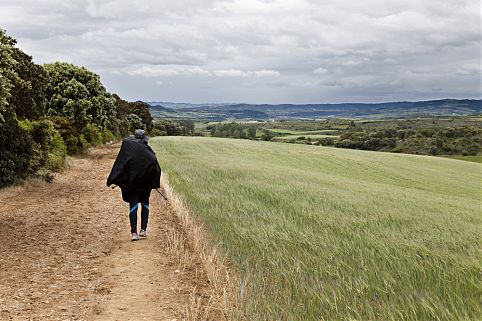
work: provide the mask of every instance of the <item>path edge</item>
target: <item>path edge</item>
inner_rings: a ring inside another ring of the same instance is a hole
[[[226,255],[222,254],[221,247],[212,244],[210,235],[203,223],[196,219],[188,207],[169,184],[168,176],[163,172],[161,182],[161,189],[165,192],[165,196],[175,216],[179,223],[179,227],[185,238],[184,240],[190,253],[185,253],[186,247],[173,244],[179,242],[174,235],[169,241],[172,253],[177,255],[180,261],[185,260],[191,255],[195,255],[200,261],[204,269],[213,291],[210,299],[206,302],[202,303],[200,298],[195,298],[194,290],[190,298],[191,306],[186,311],[186,316],[188,320],[208,320],[212,317],[211,313],[214,311],[219,311],[225,320],[231,319],[237,309],[239,302],[239,297],[237,289],[238,279],[235,269],[228,259]]]

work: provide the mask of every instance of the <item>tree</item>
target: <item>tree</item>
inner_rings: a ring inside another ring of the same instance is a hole
[[[12,109],[6,109],[3,114],[3,120],[0,124],[0,188],[8,185],[16,181],[16,180],[24,178],[27,174],[31,174],[36,168],[31,167],[33,158],[35,157],[33,147],[33,142],[29,134],[19,126],[14,113]]]
[[[9,100],[11,96],[10,92],[13,85],[11,79],[15,77],[18,77],[14,71],[15,61],[12,56],[13,39],[7,36],[4,30],[0,29],[0,122],[5,122],[4,115],[9,104]]]
[[[188,119],[188,121],[184,120],[175,120],[177,121],[166,119],[156,119],[153,123],[152,135],[157,136],[171,136],[190,135],[194,134],[194,123]]]
[[[182,127],[183,135],[192,135],[194,134],[195,126],[194,122],[191,120],[188,119],[184,120],[177,120],[177,123]]]
[[[252,126],[249,126],[247,130],[247,137],[251,139],[254,139],[256,136],[256,131],[257,133],[256,127]]]
[[[143,129],[145,128],[141,118],[135,114],[133,113],[129,115],[128,115],[127,119],[129,124],[130,130],[130,132],[134,132],[137,129]]]
[[[117,124],[116,116],[115,101],[110,93],[107,92],[101,82],[99,76],[83,67],[79,67],[72,64],[57,62],[52,64],[47,64],[44,66],[47,73],[48,81],[46,90],[47,108],[48,115],[62,116],[72,120],[77,130],[80,134],[88,123],[92,123],[102,130],[108,129],[116,131],[115,125]]]
[[[0,28],[0,147],[0,187],[4,187],[29,174],[34,170],[35,157],[33,147],[34,143],[28,132],[24,130],[19,126],[15,109],[12,103],[13,91],[16,99],[20,91],[16,91],[15,85],[22,83],[22,79],[18,76],[16,69],[18,62],[14,59],[15,45],[16,41],[12,38],[6,35],[5,31]]]
[[[12,57],[16,62],[14,70],[18,77],[13,78],[13,85],[9,102],[10,106],[14,109],[18,119],[39,119],[45,115],[45,102],[46,74],[44,68],[32,62],[32,57],[26,54],[18,48],[14,47],[12,51]]]
[[[152,129],[152,122],[153,118],[150,112],[150,108],[148,104],[140,101],[134,102],[129,102],[122,99],[117,95],[115,93],[113,96],[115,101],[115,105],[116,111],[120,118],[124,118],[131,114],[135,114],[141,119],[143,124],[142,128],[146,129],[149,133]]]
[[[117,120],[115,101],[111,94],[107,93],[98,75],[82,67],[78,67],[71,64],[59,62],[42,66],[34,64],[32,58],[16,46],[16,40],[6,34],[4,30],[0,29],[0,187],[7,185],[30,174],[36,173],[39,169],[58,170],[63,166],[66,153],[75,154],[94,144],[101,143],[114,137],[113,132],[117,134],[123,120],[127,128],[127,119]]]
[[[128,105],[129,103],[130,112],[137,115],[142,121],[144,129],[148,131],[149,132],[152,128],[152,116],[150,112],[150,108],[148,104],[140,101],[135,101],[137,102],[129,102]]]
[[[89,112],[92,108],[93,103],[89,98],[89,93],[85,85],[75,79],[71,79],[59,83],[52,91],[52,95],[49,97],[48,106],[48,114],[51,116],[61,116],[65,117],[73,122],[74,126],[78,133],[82,132],[85,126],[91,122],[93,117]]]
[[[274,137],[275,137],[275,134],[272,132],[268,130],[264,129],[263,132],[262,136],[261,137],[262,140],[269,141]]]

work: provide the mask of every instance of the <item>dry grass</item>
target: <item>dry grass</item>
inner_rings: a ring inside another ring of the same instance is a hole
[[[182,313],[187,320],[199,321],[206,320],[212,320],[214,315],[221,315],[227,318],[229,313],[234,310],[237,301],[235,297],[236,281],[235,277],[227,263],[225,257],[219,253],[217,249],[209,244],[209,237],[202,225],[194,220],[189,210],[175,193],[169,185],[166,177],[163,174],[162,184],[162,188],[179,225],[171,228],[166,234],[166,250],[177,259],[178,269],[182,271],[192,266],[195,259],[199,260],[207,276],[213,292],[209,294],[199,294],[196,288],[192,289],[190,293],[190,304]]]
[[[193,288],[190,293],[189,298],[190,304],[184,309],[183,313],[186,319],[190,321],[197,321],[212,320],[211,316],[211,312],[216,309],[214,305],[215,304],[214,295],[210,296],[207,300],[203,300],[203,297],[197,294],[196,288]]]

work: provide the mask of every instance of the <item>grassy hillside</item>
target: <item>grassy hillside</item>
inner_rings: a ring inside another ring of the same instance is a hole
[[[482,163],[482,156],[467,156],[457,155],[455,156],[446,156],[448,157],[461,160],[474,162],[478,163]]]
[[[243,302],[244,313],[249,319],[322,320],[478,320],[482,317],[480,281],[481,265],[480,249],[481,213],[481,164],[441,158],[239,140],[192,137],[164,137],[151,140],[151,144],[156,151],[164,172],[168,173],[171,185],[196,215],[204,221],[215,242],[221,244],[238,270],[243,281],[239,289]]]

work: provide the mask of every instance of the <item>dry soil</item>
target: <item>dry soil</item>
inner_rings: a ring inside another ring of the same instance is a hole
[[[119,189],[112,190],[104,184],[119,148],[119,143],[92,150],[83,157],[71,159],[67,169],[56,177],[52,184],[37,180],[30,180],[20,186],[6,188],[0,191],[0,320],[184,320],[191,312],[187,310],[192,306],[193,294],[202,295],[210,291],[208,282],[201,266],[195,260],[191,267],[180,269],[177,258],[170,256],[166,250],[166,233],[179,225],[170,209],[170,205],[152,192],[151,197],[151,210],[147,239],[131,242],[128,215],[128,204],[122,202]]]

